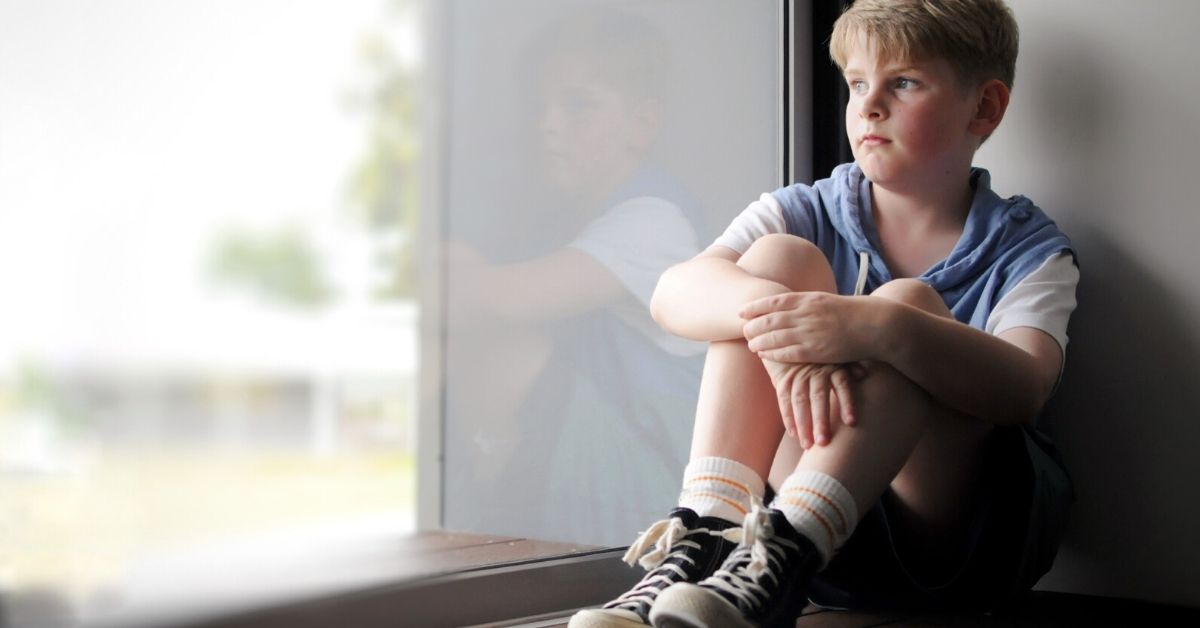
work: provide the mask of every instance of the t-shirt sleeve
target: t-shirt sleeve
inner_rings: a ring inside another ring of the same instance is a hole
[[[1031,327],[1041,330],[1055,339],[1064,353],[1068,340],[1066,331],[1069,319],[1077,304],[1075,294],[1080,275],[1070,253],[1060,253],[1049,258],[1039,267],[1024,278],[1001,298],[988,317],[985,326],[986,332],[996,335],[1017,327]]]
[[[671,354],[685,356],[702,353],[707,345],[670,334],[655,323],[649,314],[648,307],[659,277],[669,267],[693,257],[699,252],[695,230],[681,209],[672,203],[658,197],[644,196],[625,201],[615,206],[589,224],[568,246],[586,253],[611,272],[633,297],[609,306],[613,314]]]
[[[668,267],[691,258],[699,251],[694,229],[680,208],[665,200],[656,197],[644,196],[624,201],[609,210],[589,224],[568,246],[586,253],[610,271],[643,306],[648,306],[659,276]]]
[[[787,228],[780,202],[771,194],[763,193],[758,200],[753,202],[734,219],[721,236],[716,239],[712,244],[724,246],[744,254],[755,240],[765,235],[777,233],[787,233]]]

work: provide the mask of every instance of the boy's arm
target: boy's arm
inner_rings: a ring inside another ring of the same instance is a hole
[[[1014,328],[995,336],[962,323],[930,314],[915,308],[892,302],[897,308],[891,315],[891,323],[881,346],[881,357],[946,405],[962,412],[1000,424],[1026,423],[1033,420],[1052,392],[1059,375],[1063,357],[1057,342],[1047,333],[1031,327]]]
[[[491,263],[463,243],[451,243],[447,251],[457,284],[455,292],[462,297],[460,305],[477,318],[485,319],[493,317],[509,323],[534,323],[571,317],[615,304],[644,307],[662,270],[671,264],[694,256],[698,250],[692,224],[680,207],[664,199],[643,196],[618,203],[591,221],[570,241],[554,252],[526,260],[497,264]]]
[[[790,292],[787,287],[779,283],[754,276],[737,265],[740,253],[722,245],[713,245],[693,258],[669,268],[660,277],[650,303],[650,312],[656,322],[670,333],[693,340],[711,341],[742,339],[745,321],[737,314],[745,304],[763,297]]]
[[[1048,398],[1056,382],[1063,357],[1057,343],[1050,335],[1034,328],[1016,328],[995,336],[964,324],[887,299],[794,293],[749,304],[742,314],[751,348],[766,359],[795,363],[838,363],[863,360],[885,361],[930,393],[935,399],[960,412],[1003,425],[1030,421]],[[827,343],[819,339],[836,339]]]
[[[633,298],[611,271],[582,251],[570,248],[564,248],[539,258],[506,264],[492,265],[468,247],[452,243],[446,256],[459,284],[456,289],[462,300],[456,305],[464,319],[482,322],[502,322],[508,324],[563,319],[627,298]]]

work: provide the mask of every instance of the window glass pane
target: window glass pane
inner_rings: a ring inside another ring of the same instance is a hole
[[[775,1],[663,0],[648,2],[564,2],[560,0],[459,0],[449,14],[450,68],[447,91],[446,293],[444,522],[448,528],[598,545],[623,545],[674,505],[687,455],[704,345],[669,336],[652,321],[647,306],[660,272],[704,249],[748,202],[779,185],[782,135],[780,9]]]
[[[246,575],[235,586],[275,585],[280,570],[303,578],[279,586],[324,586],[316,548],[367,535],[397,535],[414,527],[413,428],[417,312],[410,270],[417,127],[411,110],[420,55],[414,3],[395,0],[110,0],[84,3],[52,0],[0,4],[0,468],[0,612],[14,622],[31,614],[89,617],[147,597],[201,604],[206,587],[230,586],[228,573]]]

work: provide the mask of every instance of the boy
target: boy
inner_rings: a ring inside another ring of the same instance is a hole
[[[851,90],[845,120],[856,163],[839,166],[827,180],[784,188],[752,204],[707,251],[663,273],[652,302],[654,318],[670,332],[710,343],[701,385],[691,453],[678,508],[643,534],[626,555],[651,571],[636,587],[602,609],[578,612],[570,626],[791,626],[810,595],[819,605],[855,607],[936,606],[992,607],[1029,589],[1051,562],[1069,484],[1050,447],[1030,425],[1058,382],[1078,275],[1070,243],[1049,218],[1023,197],[1001,198],[990,190],[987,172],[970,167],[975,151],[1000,123],[1008,105],[1017,48],[1017,25],[1002,0],[860,0],[836,22],[830,49]],[[776,494],[767,511],[760,502],[768,475]]]
[[[453,220],[447,267],[454,280],[448,306],[451,328],[446,355],[452,386],[447,397],[447,490],[459,498],[448,501],[447,522],[458,528],[610,546],[628,542],[627,533],[656,516],[678,488],[676,473],[687,463],[688,422],[697,394],[705,345],[669,334],[653,321],[647,305],[663,270],[696,255],[713,236],[702,239],[702,211],[683,185],[655,160],[670,68],[662,33],[639,13],[605,8],[555,10],[561,15],[537,31],[520,54],[520,93],[533,99],[540,114],[526,128],[538,180],[522,182],[520,176],[492,187],[493,212],[467,212],[470,220]],[[520,203],[506,191],[523,187],[538,200],[541,211]],[[466,157],[488,172],[496,169],[494,153]]]

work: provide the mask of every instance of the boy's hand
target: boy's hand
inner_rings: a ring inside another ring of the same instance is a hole
[[[863,314],[868,298],[841,296],[819,292],[792,292],[759,299],[746,304],[738,314],[746,321],[743,330],[749,349],[765,360],[794,364],[841,364],[874,359],[871,350],[870,331],[873,327]]]
[[[858,365],[792,364],[763,360],[764,365],[775,387],[781,415],[785,429],[790,436],[798,438],[802,447],[807,449],[814,445],[823,445],[829,442],[832,431],[831,421],[840,421],[849,426],[856,422],[850,381],[863,377],[862,367]]]

